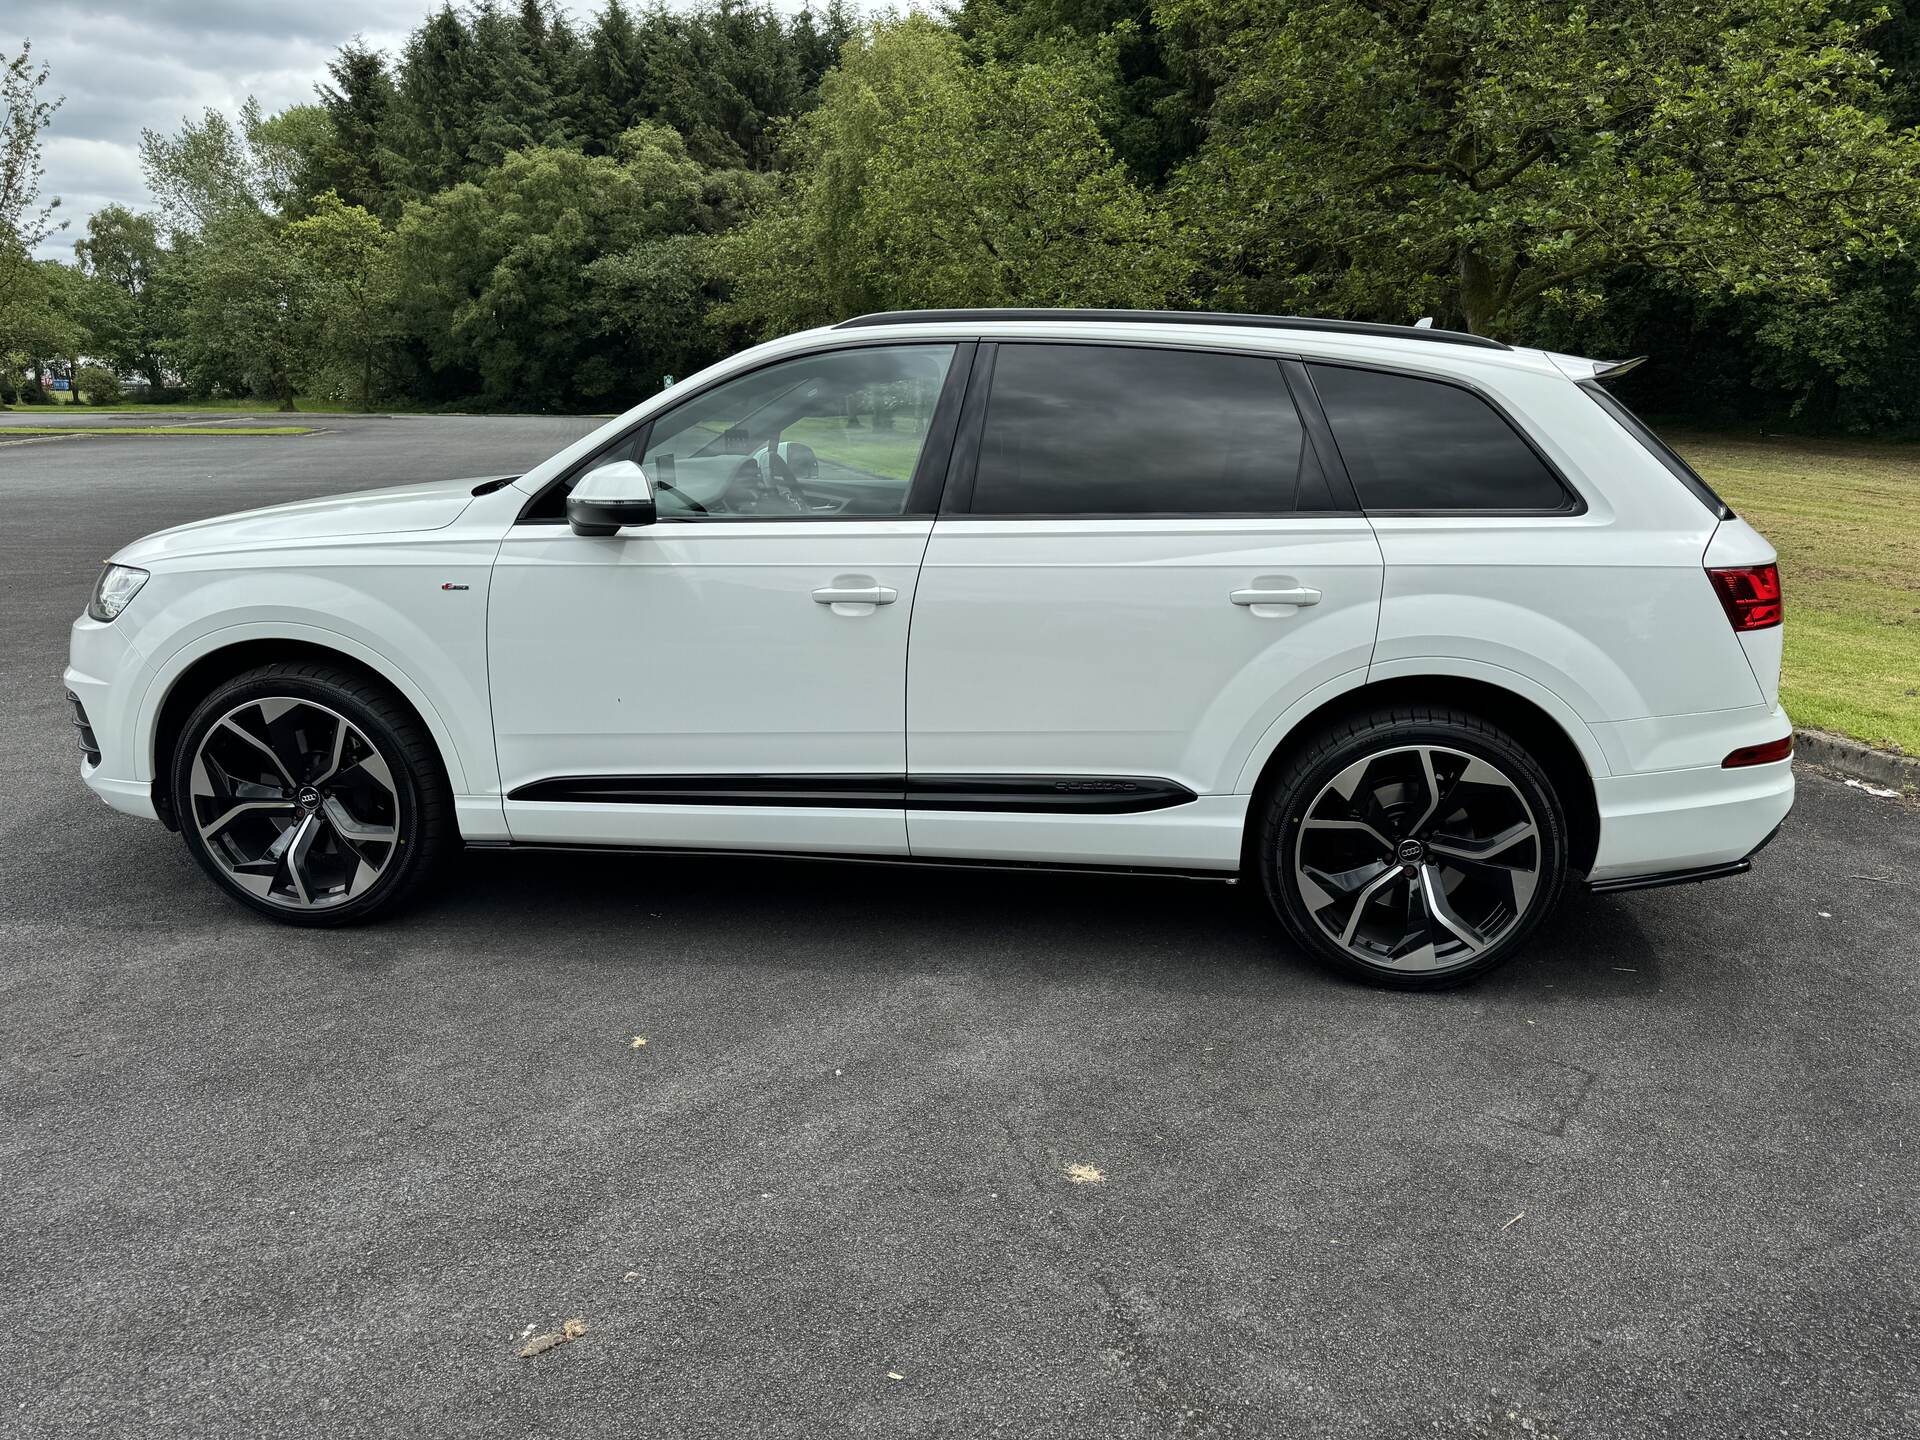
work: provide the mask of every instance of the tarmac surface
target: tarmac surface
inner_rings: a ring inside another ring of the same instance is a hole
[[[163,829],[110,813],[84,790],[60,685],[68,627],[106,554],[147,530],[227,510],[384,483],[521,469],[595,424],[592,420],[305,417],[323,433],[277,440],[81,438],[0,446],[0,1186],[0,1435],[909,1436],[1911,1436],[1919,1432],[1919,824],[1914,809],[1803,770],[1799,806],[1751,875],[1700,886],[1571,901],[1525,957],[1471,990],[1432,997],[1379,993],[1332,978],[1289,948],[1250,894],[1223,885],[722,860],[469,854],[428,901],[386,925],[331,933],[276,928],[221,897]],[[577,1316],[586,1333],[530,1359],[516,1352]]]

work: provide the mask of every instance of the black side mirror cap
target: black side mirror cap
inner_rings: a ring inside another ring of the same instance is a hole
[[[574,533],[584,536],[610,536],[625,527],[653,524],[656,519],[656,506],[652,498],[618,500],[568,497],[567,518]]]

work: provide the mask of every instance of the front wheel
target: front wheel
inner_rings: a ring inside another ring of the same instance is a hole
[[[452,837],[451,802],[430,737],[416,717],[386,687],[352,672],[319,665],[274,663],[223,683],[198,706],[183,729],[173,757],[172,789],[184,839],[196,859],[221,887],[258,912],[292,925],[335,925],[363,919],[400,901],[424,879]]]
[[[1267,897],[1291,933],[1313,953],[1355,977],[1394,988],[1442,988],[1475,978],[1511,958],[1560,898],[1568,868],[1567,826],[1563,807],[1547,774],[1518,741],[1469,712],[1416,706],[1368,711],[1324,731],[1286,764],[1261,819],[1259,855]]]

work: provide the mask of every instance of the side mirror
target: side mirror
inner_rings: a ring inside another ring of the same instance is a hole
[[[624,527],[651,524],[657,519],[653,488],[640,466],[632,461],[617,461],[592,469],[576,483],[568,497],[567,514],[570,526],[576,534],[584,536],[611,536]]]

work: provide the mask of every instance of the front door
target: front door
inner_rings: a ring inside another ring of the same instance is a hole
[[[696,393],[580,466],[635,459],[653,483],[660,519],[607,537],[580,536],[550,519],[529,519],[511,529],[498,559],[489,601],[490,680],[507,821],[515,841],[882,854],[903,852],[904,686],[908,624],[957,402],[959,346],[939,344],[843,347],[777,363]]]

